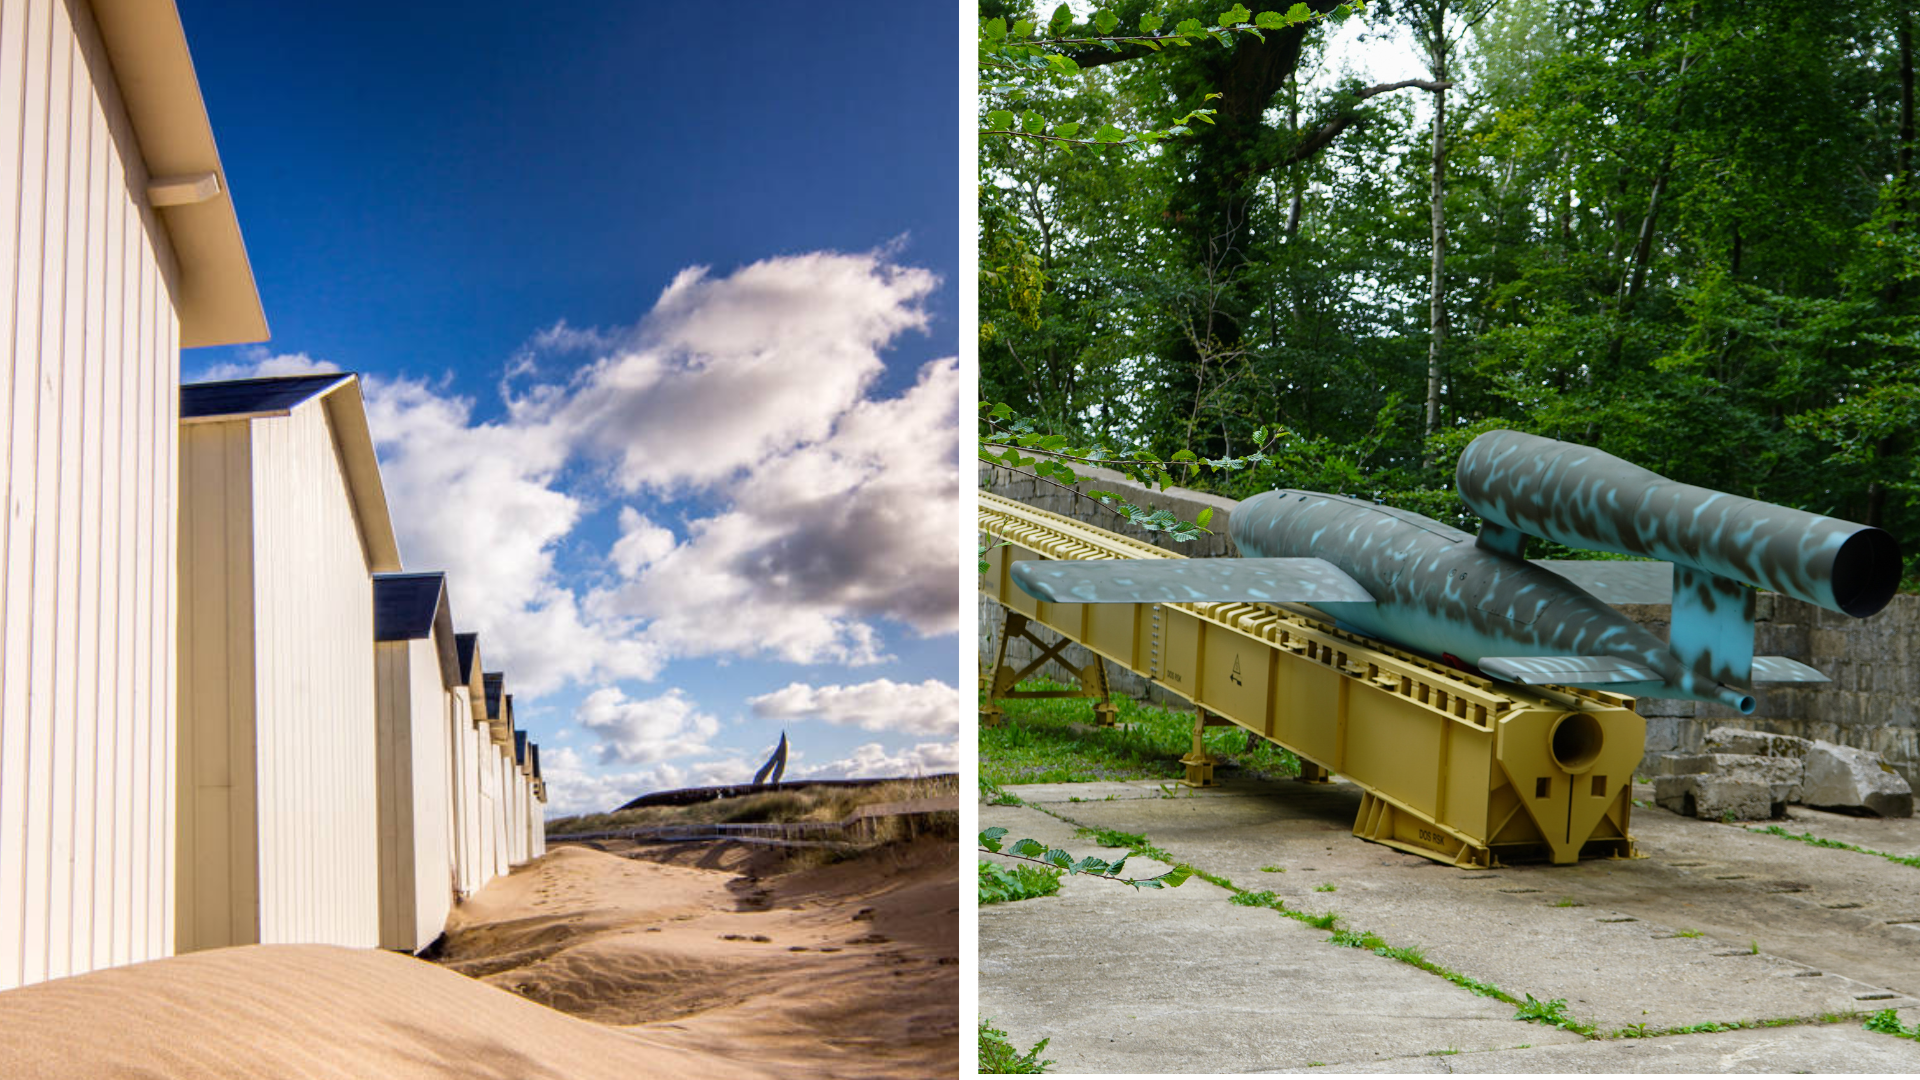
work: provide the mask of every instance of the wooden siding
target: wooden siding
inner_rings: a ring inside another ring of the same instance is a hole
[[[326,411],[313,401],[282,417],[185,424],[182,428],[181,579],[191,583],[182,617],[182,762],[179,951],[237,944],[311,942],[373,947],[380,939],[372,586]]]
[[[260,938],[261,943],[314,942],[358,946],[378,945],[378,860],[371,577],[338,449],[322,401],[309,401],[285,417],[252,420],[254,513],[256,742],[259,762]]]
[[[169,954],[173,937],[175,582],[173,542],[178,325],[173,299],[177,270],[163,230],[139,196],[147,182],[133,133],[87,4],[77,0],[5,0],[0,6],[0,220],[0,348],[7,360],[0,379],[0,732],[0,988]]]
[[[482,883],[478,873],[479,794],[476,735],[471,715],[470,696],[463,685],[447,692],[445,708],[450,721],[451,772],[454,878],[456,894],[463,898],[473,893]]]
[[[187,425],[181,430],[180,535],[180,645],[178,794],[179,800],[177,947],[180,951],[258,940],[258,816],[256,804],[255,706],[251,444],[245,422]]]
[[[450,910],[454,885],[450,835],[453,813],[447,698],[434,641],[430,638],[375,644],[378,709],[381,946],[416,953],[440,935]]]

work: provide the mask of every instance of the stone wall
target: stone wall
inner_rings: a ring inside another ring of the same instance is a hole
[[[1815,738],[1873,751],[1920,790],[1920,596],[1901,594],[1880,614],[1862,621],[1777,594],[1761,593],[1756,606],[1755,655],[1781,655],[1808,664],[1833,679],[1822,685],[1757,689],[1755,713],[1745,717],[1720,704],[1649,698],[1637,700],[1637,711],[1648,719],[1647,754],[1699,750],[1708,729],[1729,726]],[[1089,499],[1077,499],[1056,487],[982,467],[983,489],[1145,541],[1193,558],[1235,554],[1225,532],[1235,501],[1182,488],[1150,493],[1114,474],[1101,472],[1092,486],[1193,519],[1202,507],[1213,507],[1212,534],[1181,545],[1135,529]],[[1109,677],[1114,691],[1161,703],[1184,706],[1189,702],[1109,663]],[[998,603],[980,597],[979,641],[982,665],[988,664],[1003,621]],[[1670,616],[1667,605],[1624,605],[1622,613],[1665,640]],[[1016,641],[1008,654],[1017,669],[1031,659],[1034,649]],[[1085,664],[1091,654],[1076,645],[1065,651],[1070,663]],[[1049,664],[1048,677],[1066,680],[1066,673]],[[1032,632],[1051,641],[1051,632],[1036,626]]]

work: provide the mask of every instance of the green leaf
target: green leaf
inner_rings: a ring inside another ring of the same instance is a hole
[[[1015,115],[1009,110],[995,110],[988,113],[987,120],[988,128],[996,130],[1012,130],[1015,122]]]
[[[1254,25],[1261,29],[1281,29],[1288,25],[1284,17],[1280,13],[1272,11],[1261,11],[1254,17]]]
[[[1110,11],[1103,10],[1096,12],[1094,19],[1094,26],[1100,35],[1111,35],[1120,22],[1117,15]]]
[[[1173,454],[1170,460],[1177,461],[1190,461],[1197,460],[1197,455],[1189,449],[1181,449]]]
[[[1066,851],[1056,848],[1048,849],[1042,857],[1043,861],[1062,869],[1070,869],[1073,863],[1072,857]]]
[[[1043,133],[1046,128],[1045,119],[1037,111],[1028,110],[1021,115],[1021,130],[1033,134]]]
[[[1216,16],[1216,23],[1221,26],[1235,26],[1247,23],[1252,18],[1251,14],[1243,4],[1237,2],[1231,9]]]
[[[1031,20],[1021,19],[1014,24],[1010,32],[1011,36],[1018,38],[1023,38],[1031,36],[1034,30],[1034,24]]]
[[[1053,133],[1059,137],[1071,139],[1077,135],[1082,125],[1078,122],[1068,122],[1056,126]]]
[[[1286,12],[1286,17],[1289,24],[1295,24],[1311,20],[1314,14],[1306,3],[1296,3]]]
[[[1097,142],[1114,143],[1123,142],[1127,137],[1126,133],[1113,124],[1109,123],[1105,125],[1093,135],[1093,140]]]
[[[1047,850],[1046,846],[1030,838],[1026,838],[1017,841],[1008,847],[1008,853],[1016,856],[1028,858],[1036,858],[1042,856]]]
[[[1205,27],[1198,19],[1184,19],[1176,25],[1175,33],[1183,37],[1198,36],[1205,32]]]
[[[1329,19],[1336,24],[1343,24],[1353,13],[1352,9],[1350,5],[1342,4],[1334,9],[1329,15]]]
[[[985,22],[982,28],[983,33],[989,41],[996,42],[1004,40],[1007,35],[1008,29],[1004,19],[996,17]]]
[[[1071,26],[1074,20],[1074,15],[1068,3],[1062,3],[1054,11],[1049,21],[1050,30],[1057,33]]]
[[[1164,27],[1164,18],[1158,14],[1150,13],[1144,15],[1140,18],[1138,26],[1141,33],[1146,34],[1152,34]]]
[[[1202,509],[1195,519],[1197,525],[1204,529],[1208,525],[1212,518],[1214,510],[1211,506]]]

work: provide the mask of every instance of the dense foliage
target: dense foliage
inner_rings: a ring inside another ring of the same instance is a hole
[[[1898,0],[1819,5],[1777,0],[1501,0],[1490,7],[1401,0],[1366,8],[1369,26],[1407,25],[1426,50],[1408,49],[1404,84],[1306,86],[1334,22],[1320,19],[1182,48],[1070,47],[1073,75],[1000,88],[995,106],[1044,125],[1174,132],[1144,145],[1061,146],[1014,138],[983,138],[980,201],[982,395],[1080,440],[1213,457],[1246,454],[1260,430],[1285,432],[1255,467],[1206,480],[1233,496],[1279,484],[1368,495],[1472,526],[1450,491],[1455,453],[1480,430],[1506,426],[1597,446],[1674,478],[1889,528],[1920,569],[1920,194],[1913,190],[1912,18]],[[1220,5],[1126,0],[1101,12],[1106,27],[1221,18]],[[1047,24],[1046,13],[988,0],[982,17]],[[1443,228],[1445,264],[1438,314],[1429,306],[1435,232]],[[1433,169],[1432,104],[1445,94],[1444,170]],[[1429,351],[1437,336],[1436,420],[1428,431]],[[1057,38],[1093,37],[1100,27],[1058,24]],[[1249,5],[1252,14],[1298,7],[1284,1]],[[1173,129],[1204,107],[1208,123]],[[1436,64],[1434,39],[1454,49]]]

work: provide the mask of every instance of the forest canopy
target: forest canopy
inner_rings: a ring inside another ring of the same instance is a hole
[[[1216,26],[1223,5],[1129,1],[1084,16],[988,1],[980,14],[1057,41],[1073,74],[1002,84],[984,106],[1039,130],[1159,132],[1159,138],[1091,145],[983,136],[979,196],[981,394],[1074,439],[1217,457],[1247,454],[1257,433],[1280,432],[1257,467],[1200,481],[1234,497],[1284,485],[1367,496],[1473,527],[1451,490],[1457,451],[1481,431],[1503,426],[1598,447],[1676,479],[1883,527],[1899,538],[1914,588],[1920,567],[1920,192],[1915,192],[1911,15],[1900,0],[1821,5],[1773,0],[1392,0],[1342,24],[1324,18],[1163,48],[1093,40],[1193,19]],[[1406,69],[1374,81],[1325,71],[1331,39],[1397,33]],[[1251,19],[1300,7],[1287,1],[1234,7]]]

